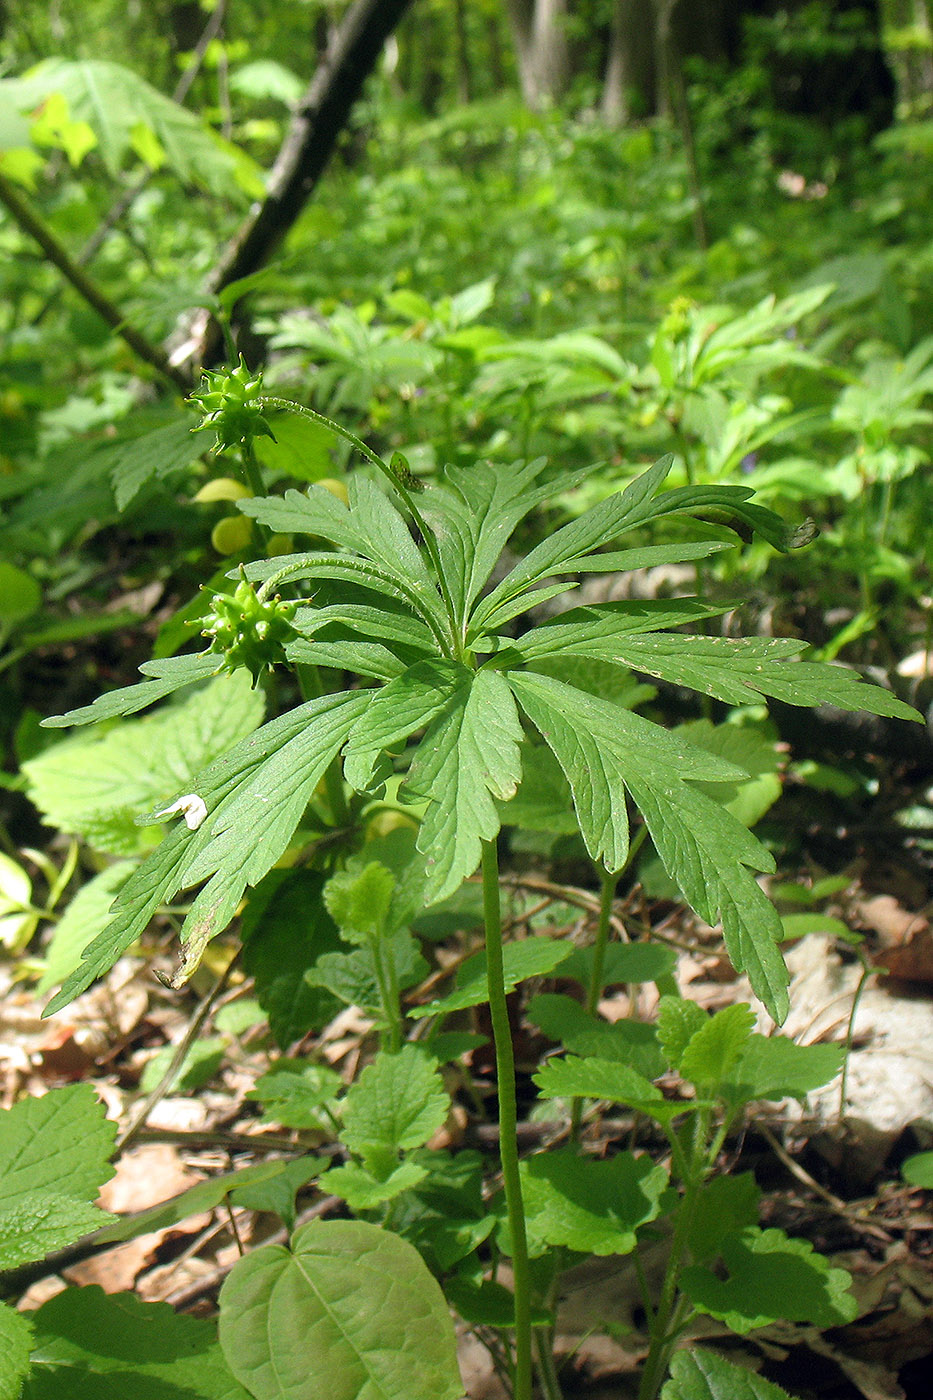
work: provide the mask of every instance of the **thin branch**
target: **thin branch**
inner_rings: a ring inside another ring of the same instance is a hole
[[[366,80],[375,67],[386,41],[414,0],[356,0],[344,16],[297,107],[272,170],[265,199],[257,203],[223,255],[211,279],[209,290],[215,294],[264,266],[298,218],[326,168]],[[221,350],[221,337],[216,322],[210,321],[203,331],[203,344],[198,346],[200,363],[210,367]],[[184,349],[191,355],[191,342]]]
[[[48,259],[83,298],[131,348],[137,356],[184,393],[191,389],[190,379],[182,370],[172,365],[163,351],[151,343],[134,327],[127,322],[124,314],[75,260],[58,237],[30,202],[4,174],[0,171],[0,201],[7,209],[19,227],[39,244]]]

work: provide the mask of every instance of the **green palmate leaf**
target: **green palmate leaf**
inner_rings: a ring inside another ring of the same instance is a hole
[[[415,1044],[407,1044],[398,1052],[380,1052],[349,1090],[344,1101],[344,1123],[341,1138],[352,1151],[363,1154],[371,1147],[386,1147],[394,1150],[409,1149],[422,1146],[443,1123],[449,1110],[450,1102],[432,1057]]]
[[[641,600],[600,604],[576,608],[562,615],[558,621],[545,622],[509,644],[530,664],[547,658],[568,655],[593,655],[594,659],[606,660],[602,653],[608,650],[613,661],[615,643],[621,638],[654,631],[659,628],[679,626],[721,615],[729,609],[729,605],[717,606],[695,599]]]
[[[725,1008],[705,1020],[703,1025],[692,1035],[680,1058],[679,1070],[682,1076],[698,1086],[717,1086],[726,1078],[748,1041],[755,1022],[754,1012],[746,1004],[736,1004]]]
[[[570,785],[581,832],[590,856],[610,870],[621,869],[628,852],[628,823],[624,793],[639,773],[650,773],[649,781],[660,793],[689,793],[682,779],[729,780],[743,775],[734,765],[681,741],[644,718],[549,677],[509,671],[508,680],[521,705],[556,755]]]
[[[265,1246],[244,1257],[234,1268],[221,1292],[220,1341],[231,1369],[256,1400],[457,1400],[462,1393],[453,1328],[443,1295],[415,1249],[398,1236],[360,1221],[317,1221],[296,1231],[290,1251],[280,1246]]]
[[[517,942],[506,943],[503,948],[503,975],[506,992],[512,991],[517,984],[529,977],[545,975],[550,972],[572,953],[573,945],[568,941],[551,939],[543,936],[536,936]],[[456,989],[444,998],[413,1009],[409,1015],[415,1017],[445,1014],[483,1003],[487,1000],[487,955],[483,950],[470,958],[460,966],[456,979]]]
[[[82,887],[71,901],[62,917],[55,926],[52,939],[46,950],[46,966],[37,989],[41,995],[61,983],[79,965],[82,951],[107,924],[111,907],[117,894],[136,866],[131,861],[118,861],[95,876]]]
[[[29,1357],[32,1345],[33,1332],[30,1318],[0,1303],[0,1400],[19,1400],[24,1381],[30,1369]]]
[[[241,920],[240,933],[244,946],[244,971],[254,979],[256,995],[269,1020],[270,1031],[279,1046],[285,1048],[311,1031],[324,1027],[340,1007],[331,995],[306,981],[305,974],[320,956],[340,950],[340,935],[323,902],[324,875],[312,870],[301,868],[286,871],[271,870],[250,899]]]
[[[777,1100],[787,1097],[801,1098],[835,1078],[842,1068],[846,1053],[844,1045],[828,1044],[798,1045],[784,1036],[764,1036],[752,1033],[741,1050],[736,1061],[727,1072],[723,1089],[730,1097],[745,1101],[761,1099]]]
[[[235,1190],[264,1185],[277,1179],[295,1164],[279,1160],[266,1162],[213,1177],[154,1207],[122,1218],[105,1226],[95,1237],[98,1243],[116,1244],[156,1231],[172,1227],[191,1216],[213,1210],[224,1202]]]
[[[165,1303],[143,1303],[132,1293],[107,1294],[97,1286],[66,1289],[32,1314],[35,1335],[32,1369],[22,1400],[56,1400],[93,1396],[95,1400],[125,1400],[128,1394],[149,1400],[251,1400],[247,1392],[235,1380],[222,1355],[213,1323],[176,1313]]]
[[[220,659],[217,655],[201,653],[147,662],[140,667],[141,672],[156,677],[100,696],[90,705],[77,708],[61,715],[47,718],[42,721],[43,727],[58,728],[87,724],[119,716],[133,714],[185,686],[207,679],[216,673]]]
[[[106,472],[113,488],[117,508],[121,513],[150,481],[164,479],[190,466],[203,453],[203,444],[191,431],[191,418],[180,417],[173,421],[148,430],[142,435],[99,449],[94,459],[101,471]]]
[[[546,465],[544,458],[529,463],[519,462],[507,465],[479,462],[468,469],[449,466],[444,470],[443,485],[432,490],[425,501],[425,515],[435,525],[441,561],[461,627],[517,524],[553,491],[551,484],[534,489],[532,484]]]
[[[574,572],[576,560],[609,543],[635,524],[652,517],[650,503],[671,469],[673,457],[668,455],[630,484],[624,491],[609,498],[560,529],[532,550],[480,604],[472,618],[471,633],[498,625],[500,611],[541,581],[557,573]]]
[[[144,930],[160,905],[178,890],[210,877],[209,884],[192,906],[182,934],[192,940],[193,968],[207,939],[223,929],[235,911],[248,884],[257,884],[284,852],[316,784],[371,696],[354,693],[315,699],[267,723],[195,777],[192,795],[202,800],[208,815],[192,830],[179,823],[129,879],[115,902],[111,922],[84,952],[83,961],[46,1009],[46,1016],[66,1005],[109,967]]]
[[[472,674],[466,671],[455,693],[432,723],[413,759],[406,786],[414,796],[429,799],[418,837],[418,848],[427,857],[427,873],[426,900],[440,900],[454,892],[479,863],[483,841],[495,838],[501,824],[494,799],[506,800],[515,793],[521,775],[519,749],[523,733],[514,701],[506,681],[497,672],[482,670]]]
[[[105,732],[76,736],[50,748],[24,766],[31,797],[50,823],[65,831],[86,834],[96,847],[119,854],[132,854],[138,849],[140,834],[134,821],[139,812],[154,805],[164,806],[176,792],[190,790],[197,772],[260,724],[264,706],[261,692],[251,690],[246,672],[218,677],[202,690],[150,717],[125,722]]]
[[[264,1118],[290,1128],[311,1128],[334,1127],[329,1114],[333,1112],[337,1096],[342,1086],[339,1075],[328,1067],[307,1060],[283,1058],[275,1062],[247,1094],[248,1099],[260,1102],[264,1108]]]
[[[378,1179],[358,1164],[352,1163],[331,1169],[326,1175],[326,1181],[321,1182],[321,1189],[344,1200],[353,1212],[372,1210],[420,1184],[427,1175],[427,1169],[411,1160],[402,1163],[383,1180]]]
[[[751,1172],[715,1177],[703,1184],[700,1207],[691,1217],[687,1240],[693,1261],[697,1263],[709,1262],[718,1254],[723,1241],[727,1235],[757,1226],[760,1191]]]
[[[381,751],[404,742],[411,733],[427,724],[447,707],[464,702],[470,691],[474,673],[452,661],[433,659],[420,661],[381,689],[373,698],[365,718],[351,730],[344,757],[344,773],[350,785],[362,791],[370,784],[375,764]]]
[[[562,1246],[585,1254],[612,1255],[628,1254],[636,1247],[638,1227],[658,1217],[662,1195],[668,1184],[667,1170],[652,1163],[650,1157],[621,1152],[603,1162],[581,1157],[575,1148],[565,1148],[533,1156],[522,1163],[521,1169],[530,1251],[534,1256],[553,1246]]]
[[[666,1064],[658,1044],[655,1028],[649,1024],[626,1019],[611,1023],[588,1013],[572,997],[545,993],[532,998],[527,1009],[528,1018],[546,1034],[577,1055],[590,1055],[627,1064],[650,1080],[664,1073]],[[573,957],[562,965],[561,976],[574,975],[568,972]]]
[[[54,1090],[42,1097],[25,1099],[8,1110],[0,1110],[0,1268],[13,1268],[75,1241],[101,1225],[108,1218],[93,1206],[101,1185],[114,1174],[109,1162],[116,1136],[116,1125],[106,1120],[104,1107],[87,1084]]]
[[[867,685],[854,673],[841,666],[793,660],[805,649],[805,643],[785,638],[715,638],[683,634],[669,635],[645,633],[639,636],[592,637],[583,633],[567,638],[564,650],[599,659],[700,691],[731,704],[750,704],[769,696],[793,705],[810,706],[829,704],[851,711],[865,710],[885,716],[922,721],[918,712],[881,688]]]
[[[477,608],[471,626],[471,636],[500,624],[506,617],[514,615],[516,599],[553,574],[576,572],[579,562],[627,531],[656,519],[678,514],[701,515],[711,512],[732,516],[745,522],[778,548],[785,548],[787,531],[783,521],[771,511],[748,503],[751,489],[740,487],[688,487],[656,495],[674,460],[668,455],[632,482],[624,491],[608,498],[534,548]]]
[[[793,1400],[784,1389],[742,1366],[735,1365],[713,1352],[695,1347],[675,1353],[671,1364],[670,1377],[661,1390],[661,1400]]]
[[[100,59],[69,60],[50,57],[37,66],[24,78],[16,81],[14,95],[18,105],[34,107],[54,93],[62,93],[67,98],[71,119],[87,121],[97,138],[99,152],[111,176],[118,176],[127,155],[135,148],[138,128],[142,127],[155,137],[164,162],[182,180],[226,194],[237,193],[233,156],[198,117],[169,99],[138,75],[120,64]]]
[[[658,1038],[670,1066],[679,1071],[685,1050],[695,1034],[707,1023],[708,1016],[698,1004],[682,997],[669,995],[661,998],[657,1018]]]
[[[750,1228],[724,1238],[719,1249],[728,1276],[720,1277],[702,1265],[687,1267],[681,1275],[681,1288],[697,1309],[724,1321],[733,1331],[744,1333],[780,1319],[811,1323],[821,1329],[849,1323],[858,1314],[857,1302],[848,1290],[852,1279],[845,1270],[832,1267],[806,1240],[792,1239],[780,1230]]]

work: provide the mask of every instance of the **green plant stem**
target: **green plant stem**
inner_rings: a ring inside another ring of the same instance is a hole
[[[848,1080],[848,1070],[854,1035],[855,1019],[860,1001],[869,977],[873,970],[863,950],[859,948],[857,952],[862,968],[862,972],[854,994],[846,1029],[845,1048],[840,1082],[839,1115],[840,1120],[844,1119]]]
[[[261,497],[267,494],[261,466],[257,457],[252,439],[248,437],[243,440],[241,451],[241,462],[247,485],[253,497]],[[257,520],[251,520],[254,536],[265,546],[271,537],[272,532]]]
[[[13,182],[0,171],[0,199],[20,228],[37,242],[49,260],[80,295],[131,348],[137,356],[184,393],[188,393],[192,386],[188,376],[171,363],[162,350],[148,341],[141,333],[128,323],[125,315],[71,255],[49,225]]]
[[[531,1345],[532,1341],[530,1279],[524,1209],[519,1171],[514,1057],[504,981],[501,918],[496,845],[494,841],[483,841],[482,852],[483,901],[486,944],[488,997],[495,1049],[500,1137],[500,1155],[512,1251],[515,1339],[513,1400],[531,1400]]]
[[[563,1400],[562,1391],[554,1360],[552,1331],[550,1327],[535,1327],[534,1332],[534,1342],[539,1380],[544,1400]]]
[[[693,1124],[693,1141],[688,1160],[684,1160],[683,1148],[672,1133],[670,1139],[684,1165],[683,1176],[684,1194],[679,1207],[659,1299],[650,1327],[651,1343],[639,1386],[638,1400],[655,1400],[667,1374],[671,1353],[684,1324],[684,1311],[678,1296],[679,1283],[692,1222],[701,1196],[703,1183],[709,1172],[713,1153],[707,1146],[710,1126],[710,1109],[696,1113]],[[715,1151],[725,1135],[721,1129],[715,1139]]]
[[[415,590],[406,586],[403,580],[380,568],[369,560],[347,555],[338,557],[340,565],[347,570],[361,575],[363,582],[372,586],[370,580],[375,579],[387,586],[387,590],[402,596],[416,614],[430,630],[444,656],[453,657],[451,638],[445,634],[432,611],[423,605]],[[307,562],[311,556],[300,556],[299,561],[284,565],[265,580],[257,591],[258,596],[263,599],[269,597],[278,586],[300,576],[313,577],[315,568]],[[316,556],[315,562],[332,563],[335,556],[321,553]]]
[[[593,961],[584,1009],[594,1016],[604,989],[605,954],[610,930],[613,903],[619,880],[635,859],[647,835],[647,827],[642,825],[631,840],[624,865],[617,872],[610,872],[600,865],[600,898],[598,922],[593,948]],[[572,1105],[570,1135],[572,1141],[578,1141],[582,1119],[584,1100],[576,1097]]]

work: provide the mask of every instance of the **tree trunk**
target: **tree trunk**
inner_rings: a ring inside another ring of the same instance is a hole
[[[567,0],[507,0],[523,99],[530,108],[539,109],[556,101],[564,94],[570,75],[570,61],[566,30]]]
[[[602,91],[601,112],[604,120],[611,125],[623,125],[635,115],[646,115],[654,110],[654,70],[652,44],[652,12],[650,0],[616,0],[612,15],[608,50]]]
[[[356,0],[345,15],[294,114],[271,173],[266,197],[255,205],[226,250],[210,281],[210,291],[215,293],[264,266],[290,230],[322,176],[365,81],[374,69],[384,45],[413,0]],[[196,341],[177,350],[172,362],[189,362],[196,357],[207,367],[217,361],[222,343],[218,326],[212,321],[197,334]]]
[[[930,8],[926,0],[881,0],[882,45],[896,84],[898,108],[903,115],[927,115],[933,100],[933,27],[931,23]]]

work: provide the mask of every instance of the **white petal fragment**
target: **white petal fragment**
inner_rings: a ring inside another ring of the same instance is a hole
[[[167,816],[179,812],[183,814],[186,824],[191,831],[197,830],[206,818],[207,814],[206,804],[200,796],[192,793],[183,796],[170,806],[154,814],[157,818]]]

